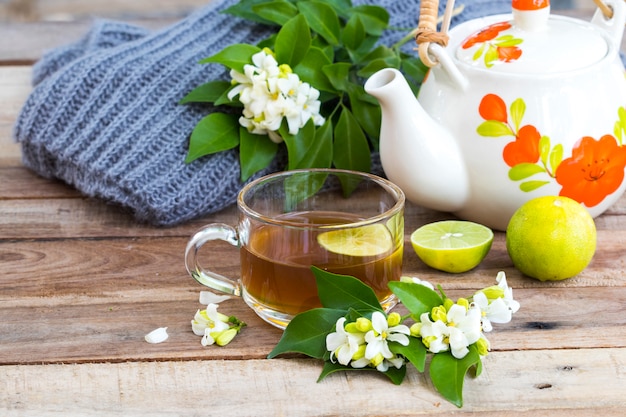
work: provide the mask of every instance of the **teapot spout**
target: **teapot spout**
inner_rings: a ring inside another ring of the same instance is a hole
[[[416,204],[439,211],[455,212],[464,207],[470,195],[468,173],[458,144],[449,131],[428,115],[415,97],[403,75],[396,69],[383,69],[372,75],[365,84],[365,91],[375,97],[381,105],[382,117],[380,140],[380,155],[383,168],[387,177],[403,189],[408,200]]]

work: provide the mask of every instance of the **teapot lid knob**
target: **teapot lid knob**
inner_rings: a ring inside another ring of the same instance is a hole
[[[512,0],[512,9],[514,21],[516,26],[524,30],[531,31],[535,31],[543,29],[547,26],[548,19],[550,14],[550,0]]]

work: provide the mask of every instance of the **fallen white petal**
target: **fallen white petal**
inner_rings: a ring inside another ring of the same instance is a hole
[[[227,295],[219,295],[209,291],[201,291],[200,293],[199,300],[200,304],[207,305],[214,303],[217,304],[223,301],[227,300],[231,298],[231,296]]]
[[[157,343],[161,343],[168,339],[169,336],[167,332],[167,327],[162,327],[154,330],[146,335],[145,338],[146,342],[155,344]]]

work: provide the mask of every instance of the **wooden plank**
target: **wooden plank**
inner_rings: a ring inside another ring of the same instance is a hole
[[[168,17],[183,17],[196,9],[210,3],[206,0],[153,0],[148,2],[144,1],[108,0],[91,0],[87,2],[79,0],[14,0],[0,3],[0,21],[70,21],[83,20],[95,15],[107,18],[118,19]]]
[[[174,13],[167,12],[165,8],[160,12],[152,5],[148,7],[141,2],[125,2],[129,12],[124,14],[107,12],[108,6],[104,8],[99,6],[108,4],[108,0],[102,0],[94,3],[76,0],[75,18],[67,15],[65,21],[61,22],[47,21],[25,23],[18,20],[8,21],[0,25],[0,39],[3,39],[3,45],[0,49],[0,65],[30,64],[39,59],[47,50],[76,41],[90,30],[91,22],[84,10],[87,7],[91,8],[90,16],[95,16],[115,19],[124,21],[153,30],[163,28],[178,21],[196,5],[200,7],[208,2],[200,0],[187,0],[187,5],[181,4],[178,12]],[[595,9],[589,7],[573,10],[555,10],[555,13],[573,17],[589,21]],[[626,52],[626,40],[623,40],[621,50]],[[46,13],[54,13],[52,8]],[[60,7],[52,5],[58,11]],[[68,7],[64,10],[75,10]],[[41,5],[48,5],[47,1]],[[61,13],[56,15],[60,17]]]
[[[626,349],[621,349],[501,352],[492,353],[485,359],[483,374],[477,378],[466,380],[464,390],[465,407],[458,409],[444,400],[435,392],[429,379],[410,367],[403,385],[395,386],[384,377],[368,372],[347,372],[331,375],[321,382],[315,382],[322,368],[318,361],[305,359],[183,361],[37,366],[0,366],[0,414],[9,417],[47,417],[78,414],[85,416],[109,415],[164,416],[195,415],[262,416],[330,416],[463,415],[475,413],[485,416],[542,416],[571,417],[597,415],[622,417],[626,399],[623,392],[626,381]]]
[[[21,166],[21,157],[20,146],[13,141],[12,134],[13,126],[18,115],[31,90],[31,68],[27,66],[10,66],[8,67],[0,66],[0,103],[3,103],[0,107],[0,167]]]
[[[7,199],[33,199],[56,198],[76,198],[82,195],[74,188],[60,181],[43,178],[27,168],[23,166],[13,166],[9,163],[5,166],[0,161],[0,200]],[[18,149],[19,154],[19,144]]]
[[[224,349],[205,350],[199,344],[199,338],[191,333],[189,323],[199,305],[197,295],[203,288],[187,275],[182,258],[187,237],[160,238],[86,239],[0,242],[0,318],[0,336],[0,364],[55,363],[100,361],[197,359],[209,356],[222,359],[265,357],[277,342],[282,333],[260,320],[239,298],[222,303],[222,312],[238,317],[248,323],[243,335]],[[594,347],[626,347],[626,274],[615,272],[605,282],[581,277],[557,283],[545,284],[522,276],[510,267],[503,268],[509,273],[508,280],[522,306],[510,324],[496,326],[497,330],[488,335],[494,350]],[[442,285],[449,297],[470,297],[475,290],[494,283],[495,270],[484,270],[481,266],[472,276],[460,277],[431,272],[431,282]],[[217,271],[227,276],[237,276],[239,267],[236,249],[226,244],[212,246],[206,265],[221,265]],[[171,339],[166,343],[150,348],[142,339],[151,329],[164,326],[170,329]],[[425,275],[405,264],[404,271],[410,275]],[[93,349],[94,343],[105,345],[107,349]],[[24,331],[34,323],[38,330]]]

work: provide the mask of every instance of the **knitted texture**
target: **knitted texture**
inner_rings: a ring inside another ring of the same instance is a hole
[[[34,67],[34,89],[18,117],[14,131],[15,139],[22,144],[23,164],[44,177],[63,180],[88,196],[95,197],[130,208],[138,221],[161,226],[170,226],[220,210],[234,203],[242,186],[237,151],[231,150],[201,158],[188,165],[184,162],[191,132],[200,119],[214,109],[209,106],[177,104],[193,88],[210,80],[227,78],[227,71],[221,65],[198,65],[199,61],[234,43],[256,43],[270,34],[267,28],[220,12],[234,4],[236,0],[212,0],[208,5],[169,27],[153,32],[127,24],[107,21],[96,21],[88,34],[76,43],[59,48],[45,55]],[[409,30],[417,25],[419,0],[354,0],[353,4],[375,4],[385,7],[391,15],[391,26]],[[510,0],[465,0],[465,12],[453,19],[453,24],[485,15],[510,12]],[[284,168],[284,151],[268,168],[256,174],[253,178]],[[402,38],[407,31],[390,31],[382,36],[381,42],[390,45]]]

